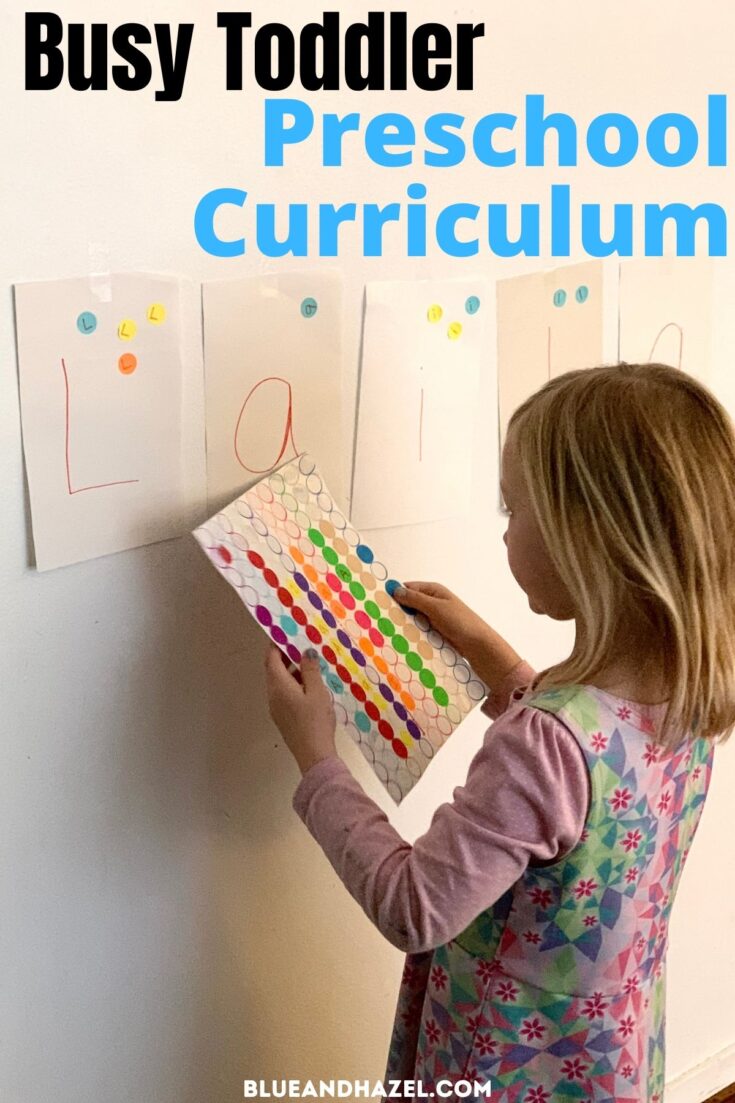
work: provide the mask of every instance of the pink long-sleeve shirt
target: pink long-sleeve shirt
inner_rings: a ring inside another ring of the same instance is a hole
[[[349,891],[384,936],[399,949],[409,953],[431,949],[451,940],[516,882],[528,864],[555,862],[577,844],[588,812],[589,778],[583,754],[573,735],[555,716],[523,704],[523,690],[536,676],[532,668],[522,661],[508,674],[482,708],[494,720],[470,766],[465,785],[454,788],[452,800],[437,807],[427,832],[410,845],[396,832],[379,806],[365,793],[338,755],[325,758],[306,771],[293,796],[293,806]]]

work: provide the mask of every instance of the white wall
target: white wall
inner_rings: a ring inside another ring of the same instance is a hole
[[[211,186],[242,186],[256,198],[305,201],[402,199],[409,181],[425,180],[438,207],[453,199],[534,201],[556,180],[570,179],[587,201],[720,200],[733,192],[725,170],[647,169],[510,172],[499,177],[471,164],[452,172],[372,169],[358,157],[341,171],[324,172],[315,148],[281,171],[261,168],[261,92],[225,93],[222,35],[211,3],[62,0],[50,7],[68,21],[194,21],[197,27],[186,93],[179,104],[155,104],[151,93],[26,94],[22,68],[24,4],[3,0],[0,46],[1,119],[0,299],[0,607],[4,612],[0,659],[3,897],[0,913],[0,1091],[7,1103],[229,1103],[241,1097],[243,1077],[381,1077],[401,963],[348,896],[289,806],[298,771],[266,718],[260,671],[263,639],[188,537],[39,576],[29,566],[29,525],[24,488],[11,300],[12,281],[87,274],[90,242],[105,247],[112,270],[166,270],[199,281],[287,267],[252,256],[228,263],[204,256],[190,231],[194,206]],[[608,5],[559,0],[554,6],[519,0],[511,5],[462,3],[456,17],[488,23],[475,94],[314,96],[323,110],[401,110],[417,119],[440,108],[478,117],[490,109],[517,110],[528,92],[545,92],[550,104],[583,118],[616,109],[645,121],[660,111],[681,109],[701,119],[707,92],[734,93],[731,56],[735,10],[723,0],[645,5],[628,0]],[[735,1039],[731,799],[735,765],[730,749],[720,754],[710,799],[684,880],[672,928],[669,1005],[669,1073],[682,1103],[735,1078],[735,1062],[711,1060]],[[490,348],[474,489],[478,520],[468,529],[448,524],[375,535],[399,576],[437,577],[462,592],[537,666],[557,659],[571,643],[570,627],[536,620],[508,573],[495,501],[493,368]],[[492,278],[538,267],[536,263],[402,259],[397,243],[384,261],[362,259],[356,242],[340,261],[345,277],[345,402],[354,406],[362,287],[366,279],[485,272]],[[482,724],[474,718],[442,753],[442,764],[396,812],[351,744],[340,745],[356,774],[410,839],[425,829],[436,804],[452,795],[482,737]],[[322,5],[282,0],[276,16],[296,26],[320,15]],[[422,19],[448,20],[456,10],[430,0],[414,7]],[[272,4],[253,5],[256,25],[273,16]],[[342,4],[344,16],[364,17],[368,4]],[[733,348],[723,343],[721,365],[729,370]]]

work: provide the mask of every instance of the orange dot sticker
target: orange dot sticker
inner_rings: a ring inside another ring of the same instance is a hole
[[[165,306],[159,303],[154,303],[149,307],[146,315],[149,322],[156,325],[162,325],[166,320],[167,314]]]
[[[119,359],[118,363],[119,371],[125,375],[130,375],[136,370],[138,363],[136,356],[128,353],[122,355]]]

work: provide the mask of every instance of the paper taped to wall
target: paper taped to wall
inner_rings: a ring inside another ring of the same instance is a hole
[[[95,296],[87,279],[73,279],[15,285],[15,297],[24,452],[29,486],[36,562],[39,571],[54,568],[180,535],[187,518],[187,491],[183,476],[182,397],[182,360],[180,342],[179,281],[156,276],[126,274],[109,277],[109,296]]]
[[[467,514],[472,477],[472,452],[480,369],[488,354],[485,335],[490,290],[483,279],[465,278],[449,280],[393,281],[367,284],[352,506],[354,522],[364,529],[410,524]]]
[[[341,413],[342,350],[341,275],[333,273],[289,273],[208,283],[202,287],[206,375],[208,495],[213,508],[227,502],[269,472],[304,451],[318,454],[320,465],[337,495],[343,494],[345,469]]]
[[[345,727],[394,801],[398,804],[417,782],[439,749],[470,710],[487,695],[487,688],[422,615],[404,608],[391,597],[397,583],[336,505],[315,463],[307,454],[275,471],[195,531],[196,540],[269,637],[297,665],[306,647],[318,649],[324,678],[333,696],[339,722]]]

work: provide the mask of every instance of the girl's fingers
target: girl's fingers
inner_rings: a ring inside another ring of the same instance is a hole
[[[281,693],[292,694],[300,690],[293,677],[286,667],[283,654],[276,645],[272,644],[267,651],[265,661],[269,693]]]
[[[326,689],[321,674],[319,656],[317,652],[313,649],[309,649],[302,655],[301,670],[301,674],[304,688],[304,692],[308,694],[321,691]]]
[[[418,588],[414,583],[407,583],[395,590],[393,595],[396,601],[403,603],[422,612],[428,612],[434,605],[438,598],[436,594],[431,591],[430,584],[421,584],[422,588]]]

